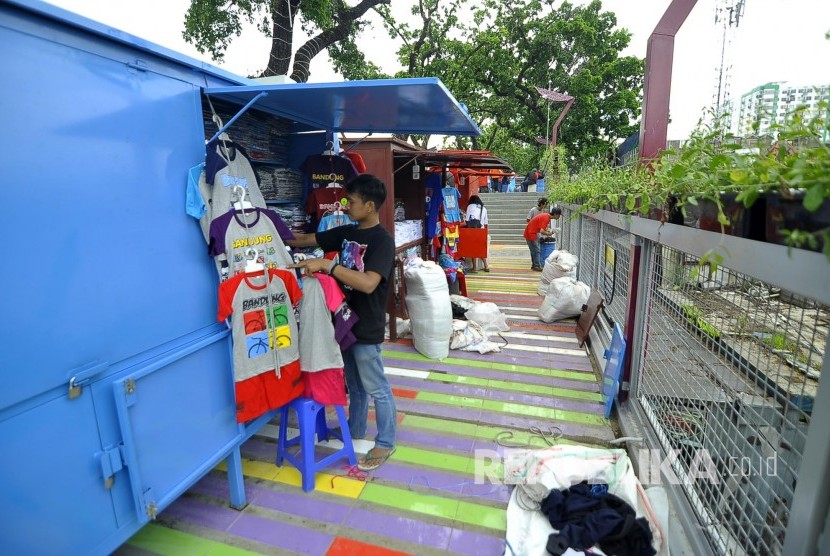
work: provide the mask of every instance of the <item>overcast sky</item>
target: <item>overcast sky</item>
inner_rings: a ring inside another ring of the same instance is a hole
[[[745,15],[734,35],[734,41],[729,51],[732,64],[730,89],[733,97],[737,97],[755,87],[770,81],[787,81],[797,84],[830,84],[830,42],[824,36],[830,28],[830,0],[746,0]],[[251,27],[233,42],[223,63],[215,63],[182,39],[183,21],[190,0],[49,0],[52,4],[241,75],[256,74],[265,67],[270,41]],[[676,38],[675,61],[672,83],[670,139],[685,138],[712,100],[720,54],[716,48],[720,31],[714,21],[715,4],[720,0],[699,0]],[[645,58],[647,39],[671,0],[603,0],[604,8],[617,14],[619,26],[629,29],[633,35],[632,43],[625,53]],[[378,22],[361,37],[360,43],[368,58],[390,73],[399,69],[394,53],[397,47]],[[328,68],[328,58],[322,53],[312,61],[310,81],[319,82],[343,80]],[[391,0],[398,17],[406,17],[411,0]],[[306,39],[300,33],[295,33],[295,48]]]

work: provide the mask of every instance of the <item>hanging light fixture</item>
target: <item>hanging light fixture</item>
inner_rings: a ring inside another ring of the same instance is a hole
[[[420,177],[420,168],[420,167],[417,162],[417,161],[413,163],[412,170],[412,179],[417,181]]]

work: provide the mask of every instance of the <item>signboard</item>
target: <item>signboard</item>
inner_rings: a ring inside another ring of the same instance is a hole
[[[606,302],[606,306],[612,303],[614,294],[616,277],[616,250],[606,243],[604,248],[602,279],[602,290],[603,296]]]

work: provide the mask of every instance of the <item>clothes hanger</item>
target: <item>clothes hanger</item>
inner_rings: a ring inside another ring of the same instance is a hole
[[[331,173],[329,177],[331,181],[327,184],[327,188],[341,188],[341,185],[336,182],[337,175],[335,173]]]
[[[256,249],[250,247],[246,252],[246,262],[244,272],[247,274],[255,273],[264,271],[264,264],[257,262],[258,253]]]
[[[335,156],[336,153],[333,150],[334,145],[332,141],[327,141],[326,145],[326,149],[323,151],[322,155],[327,156],[331,156],[329,157]]]
[[[234,191],[237,195],[238,201],[233,204],[234,210],[238,211],[242,211],[255,208],[250,202],[245,199],[246,195],[246,191],[244,187],[240,185],[234,185]]]

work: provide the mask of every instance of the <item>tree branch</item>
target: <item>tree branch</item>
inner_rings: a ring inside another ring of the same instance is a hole
[[[307,82],[310,72],[310,61],[318,54],[329,46],[348,37],[358,19],[370,9],[379,4],[390,4],[392,0],[364,0],[359,4],[350,8],[339,7],[335,19],[338,23],[333,27],[319,33],[304,44],[298,49],[295,55],[293,70],[291,76],[294,81],[301,83]]]

